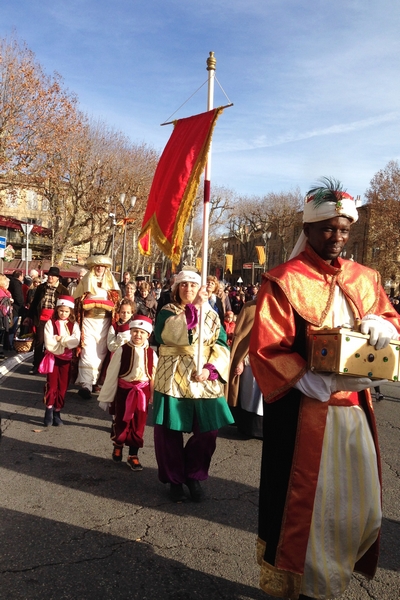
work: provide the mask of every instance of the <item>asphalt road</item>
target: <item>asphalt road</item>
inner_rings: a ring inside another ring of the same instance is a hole
[[[243,438],[232,426],[221,431],[208,480],[204,485],[206,496],[204,503],[173,504],[169,501],[166,487],[158,481],[151,423],[147,427],[141,459],[143,472],[132,472],[125,463],[114,463],[111,459],[112,446],[109,437],[109,417],[98,408],[96,400],[82,401],[72,388],[67,395],[63,427],[44,428],[42,396],[44,376],[30,376],[28,362],[20,364],[0,380],[2,435],[0,450],[0,599],[93,600],[271,600],[258,587],[258,568],[255,562],[255,549],[261,440]],[[384,517],[380,566],[374,580],[370,582],[356,575],[342,600],[398,600],[400,596],[400,473],[399,446],[400,416],[400,385],[388,384],[382,388],[388,398],[375,406],[378,420],[382,453],[384,488]]]

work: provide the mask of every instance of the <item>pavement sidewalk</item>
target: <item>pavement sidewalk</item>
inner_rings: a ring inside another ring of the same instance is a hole
[[[23,353],[18,353],[14,351],[6,352],[6,358],[0,362],[0,385],[10,372],[17,368],[18,365],[24,362],[28,361],[33,358],[33,352]]]

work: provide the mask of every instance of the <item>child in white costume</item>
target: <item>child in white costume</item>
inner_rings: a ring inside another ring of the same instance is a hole
[[[101,408],[108,410],[113,416],[113,420],[111,438],[114,445],[112,456],[113,460],[119,463],[122,459],[123,445],[129,446],[128,466],[135,471],[139,471],[143,468],[138,459],[138,451],[143,445],[143,436],[147,418],[148,408],[153,392],[153,384],[158,358],[155,352],[149,347],[148,340],[152,331],[152,322],[150,318],[136,314],[130,322],[131,341],[120,346],[114,353],[109,364],[105,381],[98,398]]]
[[[44,421],[45,426],[53,425],[58,426],[63,424],[60,413],[64,406],[65,395],[68,387],[71,364],[73,356],[73,349],[78,346],[80,339],[80,330],[73,317],[74,301],[71,296],[59,296],[53,317],[47,321],[44,330],[44,342],[46,353],[39,367],[39,372],[48,374],[45,387],[44,402],[46,406]]]

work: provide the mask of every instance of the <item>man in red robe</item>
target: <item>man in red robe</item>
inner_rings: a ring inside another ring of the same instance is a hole
[[[342,259],[340,255],[349,237],[351,225],[358,217],[353,197],[343,191],[339,182],[325,178],[321,185],[307,193],[303,218],[303,231],[289,261],[266,273],[258,298],[256,314],[250,346],[250,359],[253,372],[264,396],[264,426],[259,511],[258,561],[261,567],[260,587],[273,596],[294,600],[335,598],[347,588],[354,570],[373,578],[377,566],[379,533],[382,520],[379,453],[370,387],[378,384],[370,379],[312,372],[307,365],[307,336],[314,330],[355,324],[356,319],[361,319],[361,333],[370,334],[369,343],[379,349],[388,345],[391,339],[399,339],[400,322],[381,285],[379,273],[355,262]]]

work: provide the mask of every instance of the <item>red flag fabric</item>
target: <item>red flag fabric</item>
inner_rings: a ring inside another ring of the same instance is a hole
[[[139,249],[144,254],[150,254],[150,232],[160,249],[176,264],[179,263],[181,253],[185,227],[190,214],[202,173],[205,166],[213,132],[217,119],[223,108],[217,108],[198,115],[174,121],[174,129],[161,157],[157,167],[151,188],[139,238]]]

